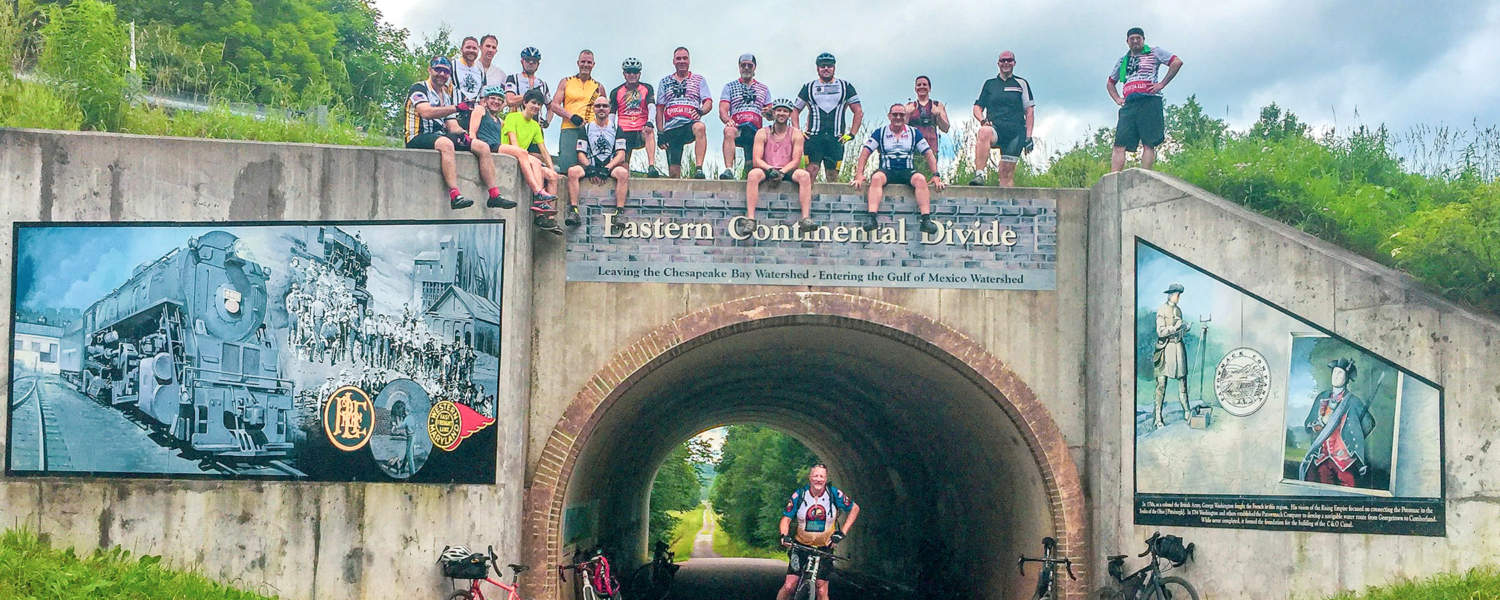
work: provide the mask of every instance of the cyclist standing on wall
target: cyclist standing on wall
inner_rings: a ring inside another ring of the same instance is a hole
[[[1021,155],[1032,148],[1032,133],[1035,120],[1035,100],[1028,80],[1013,74],[1017,59],[1012,51],[1002,51],[997,61],[998,75],[984,83],[972,110],[974,117],[981,122],[974,144],[974,166],[976,175],[969,185],[979,186],[985,183],[991,149],[1000,149],[1001,153],[998,181],[1000,187],[1011,187],[1014,182],[1014,174]]]
[[[808,108],[807,127],[803,130],[807,138],[805,150],[809,161],[808,171],[813,181],[817,180],[821,167],[833,172],[824,181],[836,178],[844,155],[844,144],[854,139],[860,128],[863,115],[859,97],[853,85],[844,80],[835,78],[836,58],[825,51],[814,60],[819,78],[804,85],[797,95],[794,122],[800,123],[801,111]],[[845,110],[852,112],[852,118],[846,131]]]
[[[508,75],[504,82],[508,111],[513,112],[522,110],[525,95],[532,89],[538,89],[544,99],[544,106],[550,103],[550,92],[546,82],[540,79],[536,74],[541,58],[541,53],[537,48],[529,46],[522,49],[520,53],[521,72]],[[547,128],[550,122],[551,114],[549,110],[537,119],[538,125],[543,129]]]
[[[763,124],[771,104],[770,92],[765,84],[755,79],[756,59],[753,54],[746,53],[740,56],[738,63],[740,77],[727,83],[722,89],[719,106],[719,116],[724,125],[723,145],[724,168],[718,179],[729,180],[734,178],[732,170],[736,148],[743,148],[748,172],[753,166],[753,147],[756,134]]]
[[[830,552],[851,530],[859,513],[859,507],[842,491],[828,483],[826,466],[817,463],[809,470],[809,484],[794,492],[786,505],[779,526],[784,546],[794,541],[809,546],[827,548]],[[797,587],[802,562],[808,560],[809,554],[805,551],[793,548],[789,552],[788,574],[777,596],[777,600],[788,600]],[[828,600],[828,579],[834,569],[832,561],[828,561],[819,569],[817,585],[818,600]],[[837,518],[840,512],[848,513],[841,528],[838,524]],[[795,534],[790,530],[795,520]]]
[[[924,74],[915,78],[914,90],[917,99],[906,104],[908,115],[908,125],[919,131],[935,152],[939,149],[940,133],[949,132],[950,126],[946,105],[930,96],[931,90],[931,79]],[[918,165],[919,171],[924,165]],[[933,173],[923,173],[929,176]]]
[[[655,165],[656,155],[656,142],[655,129],[651,117],[652,108],[656,102],[654,89],[648,84],[641,81],[643,64],[637,59],[629,56],[622,63],[622,74],[625,82],[610,91],[609,98],[621,136],[626,140],[626,165],[628,169],[631,153],[638,149],[645,149],[648,168],[647,177],[659,177],[660,173]]]

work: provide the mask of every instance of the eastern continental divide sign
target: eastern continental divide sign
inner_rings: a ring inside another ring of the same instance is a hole
[[[584,185],[579,198],[585,224],[568,232],[567,273],[568,281],[741,284],[1028,290],[1054,290],[1056,285],[1057,213],[1055,199],[1042,197],[1006,199],[933,194],[932,212],[939,231],[929,234],[920,231],[916,206],[906,186],[890,186],[881,210],[881,228],[866,233],[858,223],[866,205],[862,194],[814,194],[812,216],[820,227],[804,234],[794,224],[800,216],[794,185],[763,186],[754,231],[741,235],[735,225],[745,218],[744,184],[689,183],[672,190],[632,190],[623,215],[615,212],[611,186]],[[622,225],[616,233],[610,230],[616,221]],[[951,193],[963,194],[963,188],[952,188]]]

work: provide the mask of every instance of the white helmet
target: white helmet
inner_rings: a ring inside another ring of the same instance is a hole
[[[464,546],[461,545],[457,546],[446,546],[442,552],[441,556],[441,560],[450,562],[459,561],[468,558],[472,553]]]

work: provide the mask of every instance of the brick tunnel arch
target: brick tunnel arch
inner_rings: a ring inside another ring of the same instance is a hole
[[[591,442],[606,443],[594,438],[618,437],[618,426],[605,421],[609,412],[636,388],[696,351],[724,341],[788,331],[846,334],[860,346],[881,339],[915,352],[951,370],[954,380],[961,378],[1014,427],[1015,443],[1028,449],[1040,498],[1033,503],[1048,521],[1041,525],[1041,534],[1056,537],[1064,555],[1087,556],[1087,524],[1082,482],[1058,425],[1024,382],[973,340],[934,319],[899,306],[864,297],[838,293],[788,292],[738,299],[687,314],[653,330],[618,352],[573,398],[549,436],[527,485],[521,560],[538,568],[522,580],[531,598],[559,599],[557,578],[543,576],[562,560],[564,514],[570,486],[595,484],[572,481]],[[784,408],[753,409],[740,406],[703,411],[663,433],[672,445],[708,427],[735,422],[796,423]],[[808,444],[828,460],[835,482],[860,475],[847,467],[833,444],[820,446]],[[1030,537],[1022,546],[1014,543],[1003,553],[984,552],[986,567],[1013,573],[994,564],[1008,564],[1013,551],[1036,552],[1038,537]],[[818,429],[778,427],[807,442],[820,436]],[[671,446],[653,448],[649,470],[651,476]],[[1068,589],[1068,598],[1082,598],[1082,588]],[[636,496],[649,496],[650,479]],[[1007,575],[999,575],[1010,588],[1018,584]],[[853,433],[878,437],[883,431]],[[599,432],[613,427],[616,432],[604,435]]]

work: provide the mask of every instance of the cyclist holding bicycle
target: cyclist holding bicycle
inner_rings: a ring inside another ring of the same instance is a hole
[[[783,545],[791,545],[794,541],[807,546],[823,548],[828,552],[850,532],[859,512],[859,506],[838,488],[828,484],[826,465],[816,464],[809,470],[809,484],[794,492],[786,506],[779,526]],[[788,574],[776,600],[788,600],[796,589],[803,562],[810,558],[811,552],[794,547],[789,550]],[[827,561],[817,573],[817,600],[828,600],[828,580],[833,570],[832,561]],[[838,523],[839,512],[848,513],[841,528]],[[794,519],[796,524],[795,536],[790,530]]]

